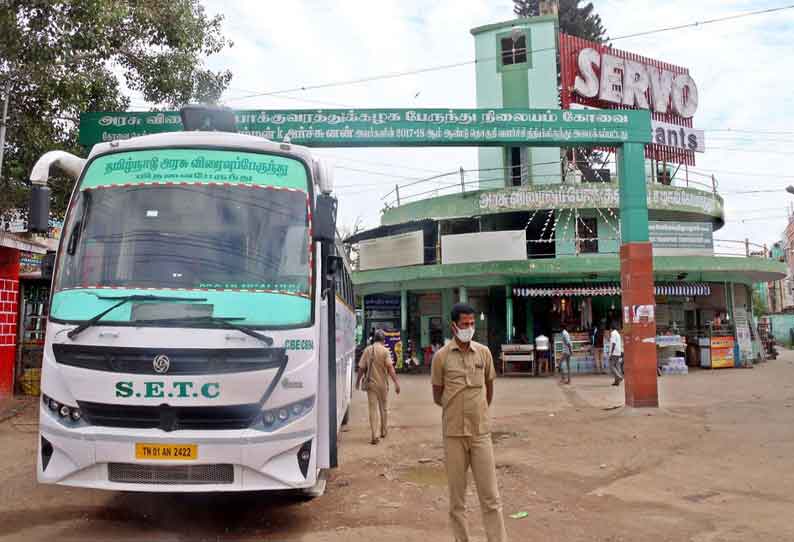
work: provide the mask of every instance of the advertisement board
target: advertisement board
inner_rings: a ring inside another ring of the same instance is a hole
[[[24,251],[20,251],[19,268],[19,275],[23,278],[37,278],[41,276],[42,262],[44,255],[22,250]]]
[[[646,147],[646,157],[668,162],[695,165],[694,152],[703,148],[699,143],[703,133],[692,129],[692,119],[699,106],[698,88],[688,69],[566,34],[560,32],[560,66],[562,82],[561,98],[564,109],[570,109],[572,104],[611,110],[644,109],[651,111],[652,120],[674,127],[674,131],[663,125],[656,125],[654,132],[654,143]],[[680,127],[685,129],[684,137],[680,138]]]
[[[678,249],[706,254],[713,253],[713,227],[711,223],[707,222],[650,221],[649,222],[649,237],[654,249]]]
[[[401,370],[404,362],[403,357],[403,347],[401,339],[401,332],[398,330],[389,330],[384,332],[385,334],[385,345],[390,351],[392,356],[392,360],[396,369]]]
[[[723,337],[711,337],[711,368],[732,368],[735,366],[734,353],[734,346],[735,342],[733,336],[727,336]]]

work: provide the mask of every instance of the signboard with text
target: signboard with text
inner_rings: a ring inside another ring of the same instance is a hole
[[[705,222],[649,221],[649,236],[654,248],[686,249],[708,252],[713,251],[713,227],[711,223]]]
[[[592,187],[584,184],[567,185],[529,186],[518,188],[481,192],[479,198],[479,211],[497,212],[501,210],[537,210],[563,208],[619,208],[619,189],[617,185],[603,185],[603,183],[594,183]],[[722,202],[718,195],[675,187],[659,187],[649,184],[647,198],[649,208],[654,209],[695,212],[713,216],[722,216]]]
[[[664,141],[658,141],[663,133],[654,126],[654,143],[646,147],[646,156],[661,161],[695,165],[694,151],[698,150],[696,143],[690,144],[689,134],[696,140],[703,132],[692,133],[692,119],[699,106],[698,88],[688,69],[614,48],[607,45],[560,33],[560,66],[562,81],[561,95],[563,108],[568,109],[574,104],[608,110],[621,110],[640,109],[652,111],[652,120],[676,127],[676,131],[664,129]],[[677,136],[681,135],[678,127],[689,131],[682,142]]]
[[[620,144],[628,142],[647,143],[651,140],[650,116],[644,111],[574,111],[543,109],[381,109],[340,110],[255,110],[235,112],[238,132],[262,137],[279,142],[289,139],[291,143],[315,147],[399,146],[501,146],[507,145],[558,146],[563,143],[574,144]],[[178,112],[133,113],[129,112],[96,112],[80,114],[80,143],[88,149],[98,143],[152,134],[183,130]]]

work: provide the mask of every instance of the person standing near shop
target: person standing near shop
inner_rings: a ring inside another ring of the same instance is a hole
[[[368,396],[369,418],[371,430],[371,444],[378,444],[379,438],[386,438],[388,431],[388,377],[393,380],[396,394],[400,395],[400,385],[392,362],[390,350],[385,346],[385,333],[381,330],[376,330],[373,335],[373,343],[365,349],[360,358],[357,371],[356,389],[366,391]]]
[[[614,377],[613,386],[618,386],[624,379],[621,366],[621,361],[623,353],[623,349],[622,338],[619,333],[616,324],[610,325],[609,354],[609,368],[610,372]]]
[[[475,311],[470,305],[456,304],[451,311],[451,328],[454,338],[436,353],[432,361],[432,385],[434,402],[442,408],[442,429],[450,503],[449,513],[453,534],[457,542],[469,542],[469,536],[465,511],[465,504],[467,485],[467,471],[471,468],[478,493],[487,542],[503,542],[507,540],[503,517],[502,504],[497,485],[495,464],[490,429],[489,407],[493,398],[493,381],[495,377],[495,370],[491,353],[487,347],[472,340],[475,328]]]
[[[571,362],[572,350],[573,347],[570,335],[567,330],[567,325],[563,323],[561,326],[562,332],[562,351],[559,369],[560,373],[561,383],[570,384],[571,368],[570,366]],[[566,364],[567,374],[567,379],[563,372],[562,364]]]
[[[596,373],[599,374],[603,373],[604,333],[603,325],[594,325],[592,332],[591,341]]]

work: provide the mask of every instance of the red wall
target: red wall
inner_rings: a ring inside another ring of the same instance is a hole
[[[9,248],[0,247],[0,394],[13,392],[14,370],[16,355],[17,321],[19,294],[19,251]]]

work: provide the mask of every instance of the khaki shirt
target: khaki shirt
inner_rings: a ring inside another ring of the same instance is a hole
[[[443,434],[450,437],[483,435],[490,432],[490,420],[485,383],[495,379],[495,370],[490,350],[482,344],[472,341],[469,350],[465,353],[461,351],[456,341],[452,340],[436,353],[432,361],[432,386],[443,386],[442,403],[442,420]]]
[[[388,368],[392,366],[391,351],[379,342],[375,342],[364,350],[359,361],[358,367],[366,374],[368,365],[372,364],[369,374],[369,383],[375,387],[388,389]]]

